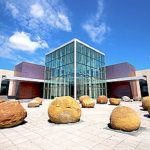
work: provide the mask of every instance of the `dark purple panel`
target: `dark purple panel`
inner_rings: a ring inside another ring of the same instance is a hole
[[[44,71],[45,67],[41,65],[34,64],[25,62],[23,62],[15,66],[15,76],[30,78],[39,79],[44,79]]]
[[[112,65],[106,67],[106,78],[109,79],[119,78],[126,77],[135,76],[135,69],[131,64],[124,62],[126,63],[123,63]]]

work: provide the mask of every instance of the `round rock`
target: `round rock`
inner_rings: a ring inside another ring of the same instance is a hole
[[[61,124],[67,123],[71,123],[78,122],[80,119],[81,114],[81,110],[80,106],[77,101],[72,98],[73,97],[67,96],[61,96],[63,97],[58,97],[53,100],[49,106],[48,111],[48,115],[51,122],[58,123],[63,123]]]
[[[87,99],[89,100],[85,99],[82,101],[82,107],[85,108],[94,108],[95,104],[94,100],[92,99]]]
[[[39,97],[34,98],[33,100],[37,101],[40,105],[42,105],[43,99]]]
[[[97,101],[98,104],[107,104],[108,100],[109,99],[105,96],[98,96]]]
[[[0,128],[3,128],[15,126],[21,124],[27,116],[27,112],[26,111],[19,102],[15,101],[6,101],[8,102],[4,102],[0,104]]]
[[[130,108],[125,106],[120,106],[122,107],[118,107],[113,110],[110,117],[110,124],[113,129],[121,130],[126,131],[130,131],[128,132],[136,130],[140,127],[141,121],[139,116],[134,110]]]
[[[148,110],[148,107],[150,107],[150,97],[144,97],[142,100],[142,106],[144,110]]]
[[[131,102],[132,100],[127,96],[123,96],[122,99],[123,101],[127,102]]]
[[[38,101],[34,100],[33,100],[29,102],[28,105],[29,108],[34,107],[39,107],[40,105],[40,103]]]
[[[115,98],[110,98],[109,101],[111,105],[119,105],[121,101],[121,99]]]
[[[87,95],[82,95],[84,96],[80,96],[79,99],[79,100],[81,104],[83,100],[87,100],[91,98]]]

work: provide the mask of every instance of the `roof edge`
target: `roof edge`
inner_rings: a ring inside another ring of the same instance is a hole
[[[76,41],[90,48],[103,55],[104,55],[106,54],[93,47],[87,44],[76,38],[73,38],[73,39],[67,42],[66,42],[58,47],[53,49],[53,50],[46,53],[45,56],[57,50],[58,49],[63,47],[73,42],[77,42]]]

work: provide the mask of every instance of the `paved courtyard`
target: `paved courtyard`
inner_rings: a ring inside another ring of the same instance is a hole
[[[140,114],[142,121],[141,128],[137,131],[132,132],[130,133],[114,130],[108,128],[109,118],[111,111],[116,107],[108,104],[96,104],[96,108],[82,108],[82,114],[80,122],[76,123],[68,124],[55,124],[48,122],[48,118],[47,111],[50,101],[46,100],[42,103],[44,104],[38,108],[27,108],[27,103],[22,103],[23,107],[28,111],[28,115],[26,119],[26,123],[12,128],[4,129],[0,129],[0,150],[61,150],[96,150],[135,150],[133,149],[140,150],[150,150],[150,117],[149,119],[147,111],[142,111],[140,106],[142,102],[122,102],[121,105],[129,106],[135,109]]]

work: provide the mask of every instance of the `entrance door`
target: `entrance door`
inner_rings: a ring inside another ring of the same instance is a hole
[[[1,86],[0,96],[1,95],[8,95],[9,83],[9,81],[2,81]]]

